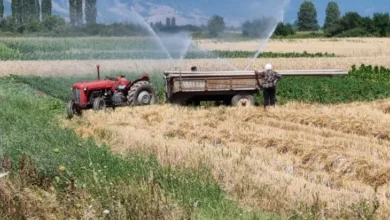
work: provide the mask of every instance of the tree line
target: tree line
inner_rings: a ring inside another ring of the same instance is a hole
[[[367,36],[375,36],[386,37],[390,32],[390,18],[389,13],[374,13],[372,17],[366,16],[362,16],[356,12],[346,12],[342,17],[339,7],[337,3],[333,1],[329,2],[326,9],[326,15],[323,27],[318,26],[317,13],[314,3],[305,0],[301,5],[298,14],[296,25],[297,30],[302,31],[317,31],[321,29],[324,31],[325,35],[329,37],[338,36],[342,37]]]
[[[22,33],[26,30],[30,32],[34,32],[47,30],[50,31],[54,28],[66,25],[64,18],[52,15],[52,0],[11,0],[11,15],[6,17],[4,15],[4,0],[0,0],[0,27],[1,31],[18,32]],[[83,16],[85,13],[85,20],[87,25],[96,24],[97,12],[97,0],[67,0],[69,1],[69,11],[70,25],[74,27],[83,26]],[[85,7],[83,10],[83,1],[85,2]]]
[[[297,31],[306,32],[316,32],[322,30],[325,37],[347,37],[370,36],[387,37],[390,33],[390,18],[389,13],[374,13],[372,17],[367,16],[363,17],[356,12],[346,12],[342,17],[338,4],[333,1],[328,2],[324,24],[321,28],[318,22],[316,6],[310,1],[305,0],[300,6],[296,21],[292,24],[279,22],[276,27],[273,36],[285,36],[294,35]],[[269,34],[269,31],[264,31],[275,25],[276,21],[272,18],[263,17],[263,18],[245,21],[241,28],[243,37],[267,37],[263,35]],[[223,30],[224,25],[223,21],[211,18],[213,24],[218,23],[219,33]]]

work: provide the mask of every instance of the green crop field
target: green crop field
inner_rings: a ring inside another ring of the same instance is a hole
[[[22,38],[18,39],[0,39],[0,60],[85,60],[96,59],[100,60],[109,59],[167,59],[168,55],[153,39],[141,38],[108,38],[106,39],[90,38],[70,39],[64,38]],[[194,48],[190,48],[184,56],[182,48],[177,48],[171,46],[166,48],[172,58],[179,59],[182,57],[186,59],[211,58],[249,58],[254,56],[254,51],[223,51],[217,50],[209,51],[205,51]],[[313,57],[335,57],[335,54],[321,53],[309,53],[305,52],[301,53],[279,53],[267,52],[259,55],[259,57],[266,58],[282,58]]]

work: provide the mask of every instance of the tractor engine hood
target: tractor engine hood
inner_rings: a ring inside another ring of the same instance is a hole
[[[81,90],[96,90],[111,89],[114,87],[114,83],[113,81],[105,80],[98,80],[99,81],[81,82],[77,83],[73,85],[73,88],[77,88]]]

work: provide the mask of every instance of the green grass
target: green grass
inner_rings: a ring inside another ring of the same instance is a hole
[[[26,84],[33,88],[46,93],[53,97],[54,97],[63,101],[69,101],[72,97],[71,88],[74,83],[79,82],[86,81],[97,80],[96,74],[91,74],[82,76],[62,77],[56,77],[24,76],[12,75],[11,78],[16,82]],[[153,74],[153,73],[149,75],[151,81],[155,86],[159,95],[160,99],[164,97],[164,89],[163,74]],[[112,72],[100,75],[103,80],[105,76],[111,76],[115,77],[123,74],[129,80],[133,81],[141,77],[143,74],[130,73],[120,72]]]
[[[18,169],[17,162],[22,155],[31,158],[40,175],[50,179],[60,191],[66,191],[67,181],[71,178],[75,178],[77,188],[85,190],[101,203],[103,207],[111,210],[110,219],[119,218],[119,208],[114,204],[120,200],[123,204],[130,203],[129,208],[148,202],[147,197],[140,196],[141,201],[130,201],[121,190],[120,186],[131,186],[137,188],[136,194],[142,194],[143,187],[152,178],[154,182],[158,183],[165,194],[171,198],[184,209],[188,216],[196,215],[200,218],[213,219],[255,219],[270,218],[274,215],[261,212],[246,212],[238,207],[236,203],[227,199],[224,191],[213,181],[207,169],[186,169],[162,167],[153,155],[147,158],[132,154],[124,158],[112,154],[106,145],[98,145],[91,139],[85,140],[78,137],[73,130],[61,128],[57,119],[58,115],[63,117],[64,105],[59,99],[36,94],[32,88],[12,79],[0,78],[0,102],[5,104],[0,112],[0,151],[2,155],[10,158],[15,162],[14,170]],[[61,88],[63,92],[69,93],[67,82],[60,85],[52,84],[52,89]],[[58,166],[64,166],[67,170],[64,174],[58,171]],[[139,213],[135,211],[132,215],[135,219]],[[61,97],[61,93],[56,93],[55,96]],[[59,182],[53,181],[59,176]],[[194,204],[199,204],[195,209]]]

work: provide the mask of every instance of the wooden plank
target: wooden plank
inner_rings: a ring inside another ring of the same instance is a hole
[[[188,71],[165,71],[164,74],[169,77],[178,77],[180,76],[184,78],[187,77],[200,77],[221,76],[253,76],[255,75],[254,71],[211,71],[207,72],[199,71],[194,72]],[[342,70],[279,70],[281,71],[276,71],[283,76],[341,76],[346,75],[349,73]]]
[[[241,78],[237,79],[233,78],[230,79],[226,78],[206,78],[203,77],[195,79],[195,78],[188,79],[184,78],[180,79],[173,79],[173,88],[172,93],[180,92],[197,91],[206,91],[233,90],[237,90],[248,89],[252,90],[256,89],[256,81],[252,78]]]

